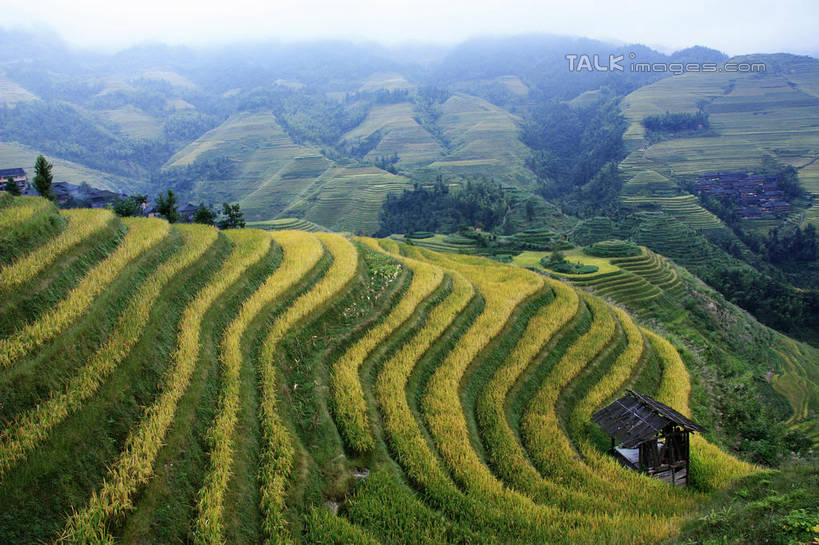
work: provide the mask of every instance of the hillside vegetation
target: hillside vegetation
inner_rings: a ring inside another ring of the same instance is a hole
[[[204,225],[172,225],[153,218],[118,219],[104,211],[57,212],[41,199],[0,199],[0,234],[34,232],[1,267],[0,309],[5,327],[0,334],[0,541],[18,543],[176,543],[653,543],[678,535],[682,519],[735,479],[758,471],[697,434],[692,442],[692,488],[677,488],[625,469],[605,454],[609,439],[590,423],[591,412],[632,387],[691,415],[691,384],[684,360],[670,342],[639,325],[628,313],[568,284],[524,269],[472,256],[439,253],[393,241],[290,230],[220,230]],[[668,269],[660,257],[650,254],[614,259],[621,268],[663,284]],[[44,232],[41,214],[53,219]]]

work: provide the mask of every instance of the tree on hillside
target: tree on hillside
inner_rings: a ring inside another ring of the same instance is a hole
[[[121,217],[129,217],[139,215],[142,209],[142,205],[147,201],[147,195],[133,195],[123,198],[118,198],[114,201],[113,208],[115,214]]]
[[[550,268],[551,267],[562,264],[566,262],[564,254],[560,251],[556,249],[549,257],[547,264]]]
[[[241,228],[245,228],[245,222],[243,214],[238,203],[232,204],[225,202],[223,204],[223,215],[225,216],[219,223],[219,229]]]
[[[177,198],[173,191],[169,189],[166,193],[160,193],[157,198],[157,211],[162,217],[166,218],[169,223],[174,223],[180,220],[180,216],[177,207]]]
[[[201,203],[194,213],[193,218],[193,222],[196,223],[210,225],[214,225],[215,221],[216,215],[212,209],[203,203]]]
[[[8,177],[7,181],[5,183],[4,187],[5,191],[14,196],[19,196],[21,193],[19,188],[17,184],[12,177]]]
[[[36,159],[34,167],[35,171],[35,176],[33,182],[34,187],[40,195],[53,201],[56,197],[52,188],[53,176],[51,171],[53,166],[43,155],[39,155]]]

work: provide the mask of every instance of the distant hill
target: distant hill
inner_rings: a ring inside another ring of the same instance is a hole
[[[560,36],[529,36],[472,40],[454,47],[390,47],[334,41],[295,44],[263,43],[230,46],[218,51],[147,43],[108,55],[74,51],[56,39],[0,30],[0,43],[8,45],[0,56],[0,105],[26,104],[25,109],[6,108],[0,134],[0,167],[26,167],[41,152],[54,162],[56,179],[153,195],[168,187],[178,191],[183,201],[219,203],[223,201],[239,202],[250,220],[267,220],[295,215],[337,229],[371,232],[377,227],[379,205],[387,193],[443,176],[456,183],[470,177],[488,178],[531,193],[540,185],[527,164],[531,151],[519,138],[528,108],[542,100],[592,96],[604,84],[626,92],[666,76],[661,74],[572,74],[567,71],[565,52],[639,51],[648,61],[673,58],[640,46],[615,46],[598,41]],[[720,55],[701,47],[675,54],[688,59]],[[325,190],[350,194],[349,206],[338,206],[337,198],[324,195]]]

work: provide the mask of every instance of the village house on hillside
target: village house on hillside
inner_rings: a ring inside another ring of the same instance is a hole
[[[760,176],[738,171],[726,171],[722,172],[710,172],[702,174],[695,183],[695,191],[698,196],[706,195],[718,198],[727,198],[740,206],[739,213],[743,219],[755,219],[790,212],[791,208],[790,204],[784,200],[784,192],[777,187],[777,175]]]
[[[55,182],[52,186],[55,194],[57,204],[62,207],[76,207],[103,208],[113,204],[116,199],[125,197],[127,195],[111,191],[95,188],[85,183],[79,185],[66,182]]]
[[[12,168],[8,169],[0,169],[0,184],[5,183],[10,177],[16,183],[21,193],[24,193],[28,187],[28,182],[26,173],[23,168]]]

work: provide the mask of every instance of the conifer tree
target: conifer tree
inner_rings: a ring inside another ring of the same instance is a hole
[[[34,187],[40,195],[53,201],[56,197],[52,188],[53,176],[51,171],[53,166],[43,155],[39,155],[36,160],[34,165],[35,175],[33,182]]]

